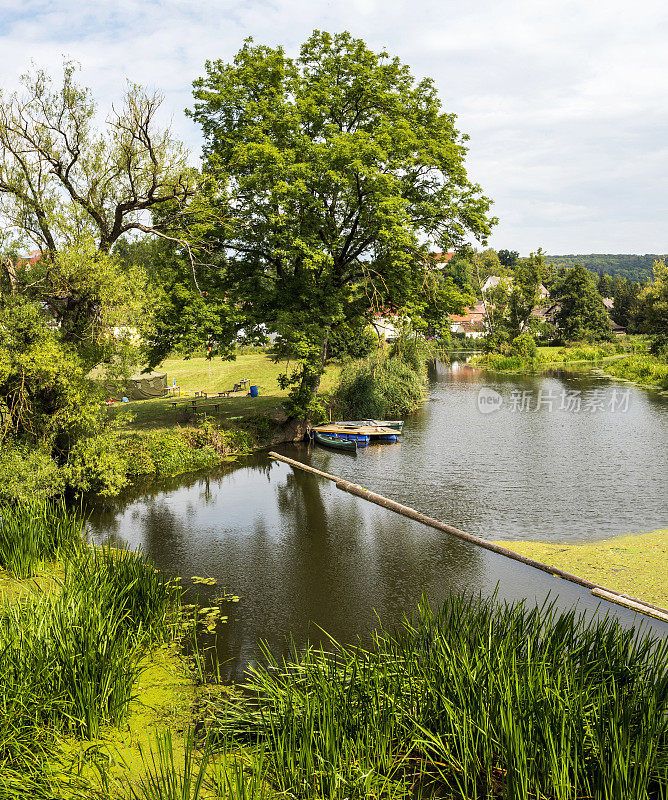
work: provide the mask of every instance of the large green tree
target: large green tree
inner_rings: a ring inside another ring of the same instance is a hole
[[[431,279],[440,267],[428,256],[433,247],[443,251],[458,247],[470,236],[484,242],[494,221],[489,216],[490,201],[468,179],[464,165],[467,138],[455,128],[455,116],[444,112],[431,80],[415,81],[407,67],[384,52],[374,52],[348,33],[333,35],[316,30],[293,59],[280,48],[261,47],[248,40],[232,62],[206,62],[206,75],[195,83],[194,117],[202,126],[205,139],[205,170],[217,181],[219,207],[231,207],[232,223],[212,233],[219,252],[225,254],[228,291],[244,314],[247,328],[262,324],[278,334],[278,351],[302,361],[292,394],[294,413],[305,408],[319,385],[330,333],[378,311],[403,310],[436,287],[433,300],[452,303],[454,291]]]
[[[664,258],[655,260],[653,271],[655,276],[653,282],[643,289],[640,295],[639,327],[641,331],[651,336],[653,340],[652,348],[655,353],[661,353],[665,355],[668,348],[668,266]]]
[[[611,336],[610,318],[596,286],[596,276],[582,265],[577,264],[568,270],[555,288],[560,306],[555,318],[558,333],[564,341],[590,341],[609,340]]]

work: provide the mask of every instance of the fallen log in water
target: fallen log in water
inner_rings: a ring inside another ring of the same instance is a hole
[[[366,489],[358,485],[312,467],[301,462],[271,451],[268,455],[294,467],[333,481],[339,489],[350,493],[426,525],[445,532],[476,545],[552,575],[572,582],[587,588],[594,596],[617,603],[639,613],[644,613],[668,623],[668,610],[599,585],[579,576],[520,554],[514,551],[456,528]]]

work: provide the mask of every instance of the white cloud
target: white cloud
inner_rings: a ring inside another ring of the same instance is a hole
[[[162,90],[166,96],[165,115],[173,117],[175,132],[197,150],[200,132],[182,112],[191,103],[191,81],[202,73],[205,59],[230,59],[247,36],[294,52],[314,28],[351,31],[376,48],[385,47],[410,65],[417,76],[433,76],[447,110],[458,114],[460,128],[471,135],[469,171],[495,201],[494,213],[502,219],[492,243],[526,252],[541,245],[550,252],[598,251],[661,252],[668,250],[665,191],[668,163],[664,134],[668,126],[668,50],[664,41],[668,23],[666,0],[607,0],[606,4],[583,3],[578,0],[481,0],[474,4],[460,0],[337,0],[245,0],[98,0],[83,4],[69,0],[0,0],[0,85],[11,90],[31,60],[53,72],[58,71],[63,55],[81,62],[84,79],[104,106],[121,94],[125,77]]]

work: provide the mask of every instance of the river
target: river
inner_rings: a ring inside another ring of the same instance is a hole
[[[308,638],[323,639],[320,627],[340,641],[365,640],[379,620],[390,626],[413,609],[423,592],[433,604],[442,602],[453,589],[533,603],[556,597],[560,606],[592,611],[597,603],[584,589],[469,544],[337,490],[334,484],[257,454],[213,472],[159,481],[96,505],[91,522],[97,538],[145,550],[161,568],[183,577],[195,600],[208,605],[224,588],[242,597],[239,603],[226,605],[229,621],[219,626],[215,639],[225,679],[238,679],[257,655],[260,639],[276,651],[284,651],[291,636],[299,646]],[[492,540],[534,539],[561,542],[579,542],[666,527],[668,516],[668,398],[659,393],[581,373],[563,372],[534,376],[490,374],[457,362],[450,367],[438,366],[430,372],[429,401],[406,422],[401,443],[366,448],[356,455],[303,445],[282,445],[279,451],[389,497],[464,530]],[[627,625],[634,622],[632,613],[608,604],[607,610]],[[191,576],[216,577],[216,586],[191,585]],[[649,622],[658,631],[668,627]]]

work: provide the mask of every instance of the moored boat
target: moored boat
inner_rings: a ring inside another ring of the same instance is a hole
[[[338,426],[347,427],[353,427],[368,426],[389,428],[401,432],[404,424],[403,420],[382,420],[364,419],[366,420],[344,421],[333,423]]]
[[[313,431],[315,441],[320,445],[350,452],[356,452],[358,445],[357,441],[353,439],[345,439],[330,435],[321,433],[318,431]]]
[[[384,442],[396,442],[401,432],[395,429],[382,426],[373,426],[366,424],[359,425],[330,423],[330,424],[316,426],[312,429],[313,433],[318,432],[334,438],[345,440],[353,440],[357,442],[358,447],[365,447],[369,444]]]

